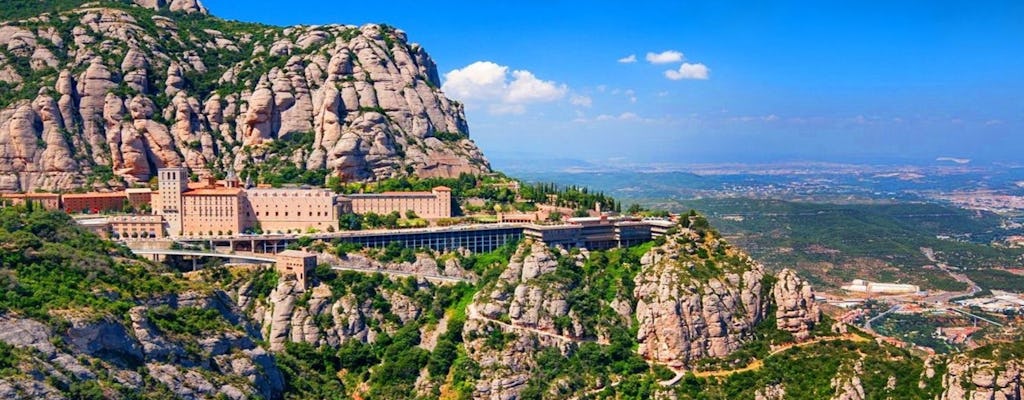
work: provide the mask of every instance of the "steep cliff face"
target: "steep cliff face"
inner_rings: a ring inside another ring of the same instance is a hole
[[[596,340],[600,332],[605,332],[609,323],[623,325],[628,324],[628,317],[611,316],[613,321],[602,320],[586,325],[580,314],[581,304],[573,294],[574,290],[582,290],[586,283],[573,278],[571,270],[582,267],[583,255],[572,257],[566,252],[559,253],[538,242],[528,242],[520,245],[497,280],[481,289],[475,296],[467,312],[469,318],[462,333],[468,356],[480,366],[482,373],[475,386],[474,399],[516,399],[534,375],[537,354],[543,349],[553,349],[559,354],[568,354],[580,344]]]
[[[375,284],[369,287],[373,293],[360,292],[335,283],[314,280],[304,293],[292,276],[285,276],[275,282],[274,288],[263,298],[254,292],[253,282],[244,282],[232,293],[240,308],[247,310],[251,318],[260,323],[260,328],[272,351],[281,351],[288,342],[337,347],[349,340],[371,343],[382,333],[391,334],[404,325],[414,322],[428,311],[422,303],[400,288],[390,279],[372,280]],[[323,263],[366,272],[352,272],[354,277],[375,271],[395,271],[404,273],[461,278],[473,275],[461,269],[455,259],[442,266],[432,258],[422,255],[414,262],[385,263],[357,254],[351,254],[342,259],[328,255],[321,255]],[[419,289],[427,293],[432,287],[424,281]]]
[[[444,97],[434,62],[420,45],[408,42],[404,31],[381,25],[350,26],[334,25],[281,28],[223,21],[207,15],[197,0],[137,0],[138,7],[112,2],[91,3],[75,9],[0,24],[0,172],[0,190],[63,189],[85,184],[112,185],[148,180],[159,167],[185,165],[196,171],[252,170],[266,160],[280,158],[295,169],[324,170],[348,180],[369,180],[401,175],[444,176],[490,171],[486,159],[468,136],[468,128],[461,105]],[[290,138],[299,145],[277,147],[273,142]]]
[[[796,341],[803,341],[810,338],[811,331],[821,319],[821,313],[815,302],[813,289],[809,283],[802,279],[792,270],[787,268],[782,270],[777,276],[773,289],[773,295],[776,308],[776,323],[779,330],[790,332]]]
[[[103,382],[96,385],[106,398],[124,398],[123,392],[146,392],[154,396],[163,394],[179,398],[209,398],[220,396],[232,399],[259,397],[271,399],[281,397],[285,387],[284,379],[271,354],[256,344],[259,337],[241,328],[224,325],[224,329],[209,330],[194,333],[162,330],[151,319],[153,306],[136,306],[128,311],[128,320],[122,323],[113,318],[71,318],[62,332],[35,320],[11,315],[0,315],[0,341],[17,349],[35,350],[21,359],[22,370],[19,374],[0,377],[0,398],[64,398],[69,393],[83,395],[82,382]],[[172,315],[193,310],[205,310],[227,321],[246,325],[237,309],[220,294],[202,295],[195,293],[184,294],[154,300],[154,304],[170,305],[161,315]]]
[[[650,251],[642,258],[643,269],[636,278],[636,316],[639,326],[637,337],[639,344],[639,353],[649,360],[677,368],[685,367],[695,360],[708,357],[723,357],[739,348],[757,323],[764,318],[768,300],[765,291],[770,289],[762,285],[764,272],[761,266],[712,236],[685,231],[668,239],[665,244]]]

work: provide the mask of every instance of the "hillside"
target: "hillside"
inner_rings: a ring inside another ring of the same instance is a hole
[[[774,276],[699,225],[637,247],[590,252],[554,250],[529,241],[484,254],[446,254],[359,250],[347,245],[313,243],[310,248],[325,251],[322,260],[381,270],[424,271],[468,280],[457,284],[433,284],[424,280],[318,267],[306,293],[297,291],[295,278],[267,270],[215,266],[189,276],[128,257],[126,250],[80,229],[62,214],[10,206],[0,211],[4,295],[0,300],[0,396],[7,398],[365,398],[384,399],[417,398],[650,398],[657,395],[678,398],[933,398],[954,399],[1020,391],[1020,368],[1014,361],[1019,345],[991,346],[953,357],[922,360],[902,350],[874,343],[859,333],[830,333],[831,321],[820,319],[810,286],[789,270]]]
[[[199,271],[182,272],[175,266],[193,264],[182,257],[160,264],[138,258],[123,246],[96,236],[63,213],[43,211],[32,204],[0,207],[0,399],[811,399],[1020,399],[1024,369],[1020,343],[993,344],[960,354],[926,357],[876,341],[868,334],[832,320],[819,309],[812,282],[791,267],[772,271],[727,241],[703,215],[684,215],[661,236],[630,247],[605,250],[567,249],[524,238],[487,253],[403,248],[396,242],[379,249],[302,237],[289,247],[316,253],[318,265],[302,283],[274,268],[201,262]],[[471,141],[461,105],[442,96],[434,63],[402,31],[385,25],[276,27],[217,20],[195,0],[73,1],[17,1],[0,11],[9,21],[0,26],[0,190],[68,189],[125,185],[148,180],[157,166],[186,165],[195,173],[223,174],[232,169],[255,180],[316,183],[335,173],[351,183],[333,182],[341,191],[415,189],[438,183],[433,178],[491,172],[487,161]],[[543,201],[553,194],[567,207],[583,212],[598,202],[619,209],[615,199],[577,187],[523,185],[520,200]],[[518,200],[512,192],[479,185],[472,175],[452,181],[453,192],[506,203]]]
[[[5,5],[4,16],[17,19],[0,23],[0,191],[116,186],[148,181],[159,167],[185,165],[198,174],[220,175],[232,168],[255,181],[298,176],[306,183],[322,183],[325,176],[333,174],[351,182],[407,175],[449,177],[490,171],[486,159],[470,139],[462,105],[443,96],[435,63],[420,45],[408,42],[405,32],[382,24],[279,27],[226,21],[210,16],[196,0],[71,2],[25,0]]]

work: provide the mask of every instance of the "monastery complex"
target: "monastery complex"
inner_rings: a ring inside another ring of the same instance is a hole
[[[221,181],[210,178],[200,182],[189,182],[189,174],[185,168],[163,168],[158,171],[157,191],[146,188],[113,192],[69,194],[36,193],[16,194],[3,194],[2,199],[14,204],[22,204],[31,201],[47,209],[64,211],[70,213],[95,213],[107,211],[120,211],[129,208],[137,212],[133,215],[119,216],[108,219],[108,230],[118,236],[162,237],[167,236],[213,236],[230,235],[253,231],[278,232],[332,232],[338,230],[339,215],[353,212],[361,214],[371,212],[381,214],[414,212],[418,217],[428,219],[448,218],[452,216],[452,197],[450,188],[438,187],[429,192],[393,192],[374,194],[339,195],[327,189],[317,188],[273,188],[263,185],[252,187],[251,183],[241,184],[233,172]]]

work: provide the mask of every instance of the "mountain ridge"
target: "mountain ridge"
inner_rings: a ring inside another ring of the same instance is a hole
[[[185,165],[197,173],[219,175],[232,168],[245,176],[276,172],[267,169],[291,168],[318,171],[350,181],[374,180],[407,175],[453,177],[465,172],[477,174],[491,171],[488,161],[469,137],[463,106],[444,97],[434,62],[420,45],[410,42],[403,31],[381,24],[278,27],[226,21],[207,15],[198,1],[135,1],[158,9],[120,2],[88,2],[65,11],[4,23],[0,28],[0,166],[0,191],[62,190],[124,186],[147,181],[159,167]],[[299,146],[273,146],[269,143],[296,135],[307,136]]]

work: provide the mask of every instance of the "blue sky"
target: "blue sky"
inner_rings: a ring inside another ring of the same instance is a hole
[[[1024,139],[1024,2],[863,1],[791,2],[645,1],[621,2],[516,1],[406,2],[248,1],[205,0],[204,4],[219,17],[278,25],[383,22],[405,30],[413,42],[422,43],[436,61],[448,96],[466,102],[471,135],[491,158],[526,157],[685,163],[727,161],[813,160],[837,161],[928,160],[941,156],[1010,161],[1021,161]]]

